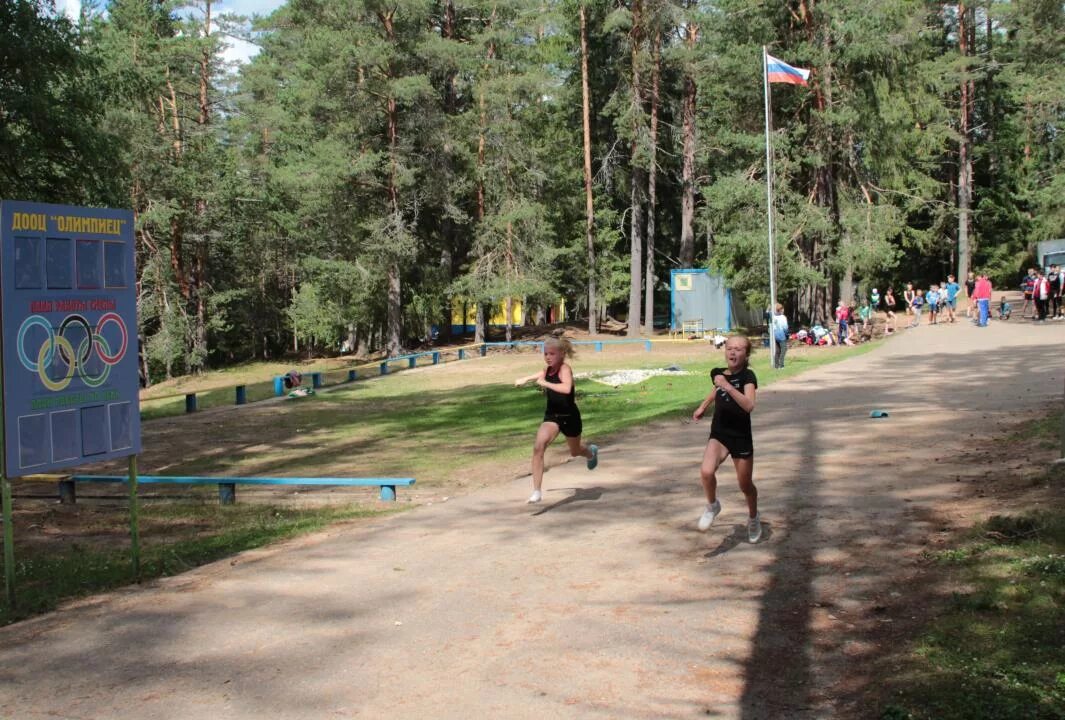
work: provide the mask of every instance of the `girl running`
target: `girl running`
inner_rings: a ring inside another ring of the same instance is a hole
[[[544,359],[547,366],[538,373],[515,380],[515,386],[519,387],[533,381],[545,391],[547,403],[544,419],[537,433],[532,458],[533,492],[527,503],[539,503],[542,498],[542,482],[546,449],[553,442],[560,432],[565,436],[571,456],[583,456],[587,458],[587,466],[590,471],[596,467],[598,459],[598,448],[594,444],[586,445],[581,442],[582,422],[580,413],[575,402],[575,388],[572,370],[565,360],[574,356],[575,351],[567,338],[551,338],[544,342]]]
[[[715,389],[692,414],[693,421],[699,421],[712,403],[714,410],[709,438],[700,468],[700,476],[708,504],[698,522],[698,530],[707,531],[721,512],[721,505],[716,496],[717,486],[716,471],[728,455],[732,456],[739,486],[746,498],[748,509],[748,540],[754,544],[761,538],[762,530],[757,507],[757,490],[753,482],[753,442],[750,415],[754,408],[757,385],[756,375],[747,367],[752,344],[747,337],[733,336],[728,339],[725,345],[726,368],[715,368],[710,372]]]

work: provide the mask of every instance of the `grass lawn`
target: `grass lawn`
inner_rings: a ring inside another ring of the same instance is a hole
[[[203,475],[371,476],[414,476],[420,488],[459,483],[466,470],[489,463],[514,461],[527,455],[545,407],[542,392],[536,387],[513,388],[513,379],[541,368],[541,356],[531,348],[345,384],[307,398],[220,409],[217,413],[175,418],[161,425],[146,423],[141,467],[144,473]],[[578,376],[577,395],[588,439],[594,442],[650,421],[671,417],[686,418],[711,389],[707,375],[712,366],[723,365],[723,352],[703,344],[657,344],[651,353],[638,346],[615,346],[599,353],[584,345],[572,365],[578,375],[621,369],[658,368],[675,365],[690,374],[651,377],[642,383],[615,388]],[[769,370],[767,352],[756,352],[751,363],[762,385],[870,350],[873,344],[851,348],[805,349],[790,354],[784,371]]]
[[[1065,512],[1059,503],[1015,515],[994,515],[974,529],[955,547],[930,554],[930,559],[944,572],[953,591],[943,607],[903,656],[904,668],[894,682],[903,688],[882,715],[882,720],[1060,720],[1065,717]],[[1040,446],[1055,447],[1063,418],[1060,412],[1027,425]]]

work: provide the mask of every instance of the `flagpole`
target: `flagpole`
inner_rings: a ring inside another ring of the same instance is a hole
[[[773,227],[773,200],[772,179],[773,175],[771,133],[771,108],[768,72],[767,48],[763,44],[763,70],[765,121],[766,153],[767,214],[768,224],[769,274],[770,298],[770,312],[769,333],[771,356],[771,364],[775,369],[776,343],[772,320],[776,305],[774,232]]]

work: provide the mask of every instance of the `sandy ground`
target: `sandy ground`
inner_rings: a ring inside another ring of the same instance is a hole
[[[743,504],[730,469],[720,475],[723,514],[708,534],[693,527],[703,504],[696,474],[708,426],[673,422],[646,428],[602,449],[600,468],[591,474],[577,461],[551,469],[543,505],[526,506],[527,477],[357,526],[347,526],[240,556],[143,587],[94,598],[0,631],[0,718],[308,719],[331,718],[810,718],[871,716],[855,702],[873,684],[887,624],[920,610],[905,601],[920,573],[920,551],[1001,500],[976,497],[971,481],[987,482],[990,465],[951,459],[980,457],[981,445],[1041,407],[1061,402],[1065,365],[1065,323],[1003,323],[981,330],[965,322],[905,332],[877,350],[761,390],[755,415],[756,473],[767,537],[756,546],[746,543]],[[870,419],[872,409],[887,410],[888,418]]]

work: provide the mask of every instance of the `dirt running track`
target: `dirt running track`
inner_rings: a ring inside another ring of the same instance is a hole
[[[730,469],[721,480],[724,514],[707,535],[693,528],[702,506],[696,470],[708,428],[703,424],[663,423],[604,448],[597,472],[572,462],[548,471],[544,505],[527,507],[528,478],[372,522],[344,527],[218,563],[146,587],[110,594],[0,631],[0,717],[183,720],[377,718],[785,718],[868,717],[844,700],[868,682],[885,613],[916,575],[915,557],[932,537],[953,526],[947,509],[968,487],[955,479],[982,471],[943,462],[1032,408],[1063,400],[1065,323],[1010,322],[982,330],[963,323],[908,331],[871,353],[763,389],[755,416],[756,476],[769,537],[756,547],[745,543],[743,503]],[[888,410],[887,419],[869,419],[873,408]]]

